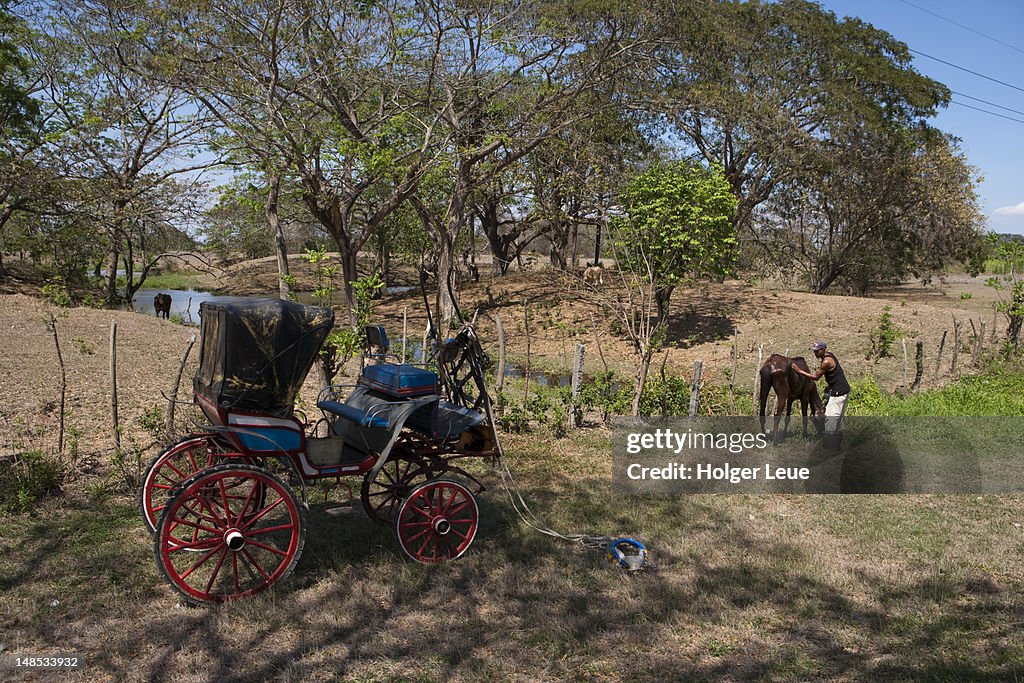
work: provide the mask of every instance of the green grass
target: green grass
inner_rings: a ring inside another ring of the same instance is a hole
[[[986,259],[983,268],[982,272],[988,274],[1001,275],[1009,273],[1012,265],[1013,272],[1018,273],[1024,272],[1024,262],[1020,261],[1011,263],[1003,259]]]
[[[145,289],[164,289],[181,290],[211,291],[215,289],[207,285],[204,276],[200,273],[193,271],[170,271],[157,274],[152,274],[147,277],[144,283]],[[124,288],[124,277],[118,277],[119,287]]]
[[[1024,383],[1024,374],[1019,369],[1007,368],[996,366],[979,375],[965,377],[943,388],[921,392],[907,396],[883,393],[870,376],[854,383],[847,412],[851,415],[902,416],[1024,416],[1024,392],[1020,391]]]
[[[306,548],[293,578],[265,595],[219,607],[184,609],[160,577],[133,504],[127,496],[49,499],[29,515],[0,518],[0,623],[5,624],[5,642],[36,652],[75,651],[87,656],[89,677],[193,678],[316,679],[329,671],[331,680],[766,680],[852,679],[1011,680],[1022,673],[1018,599],[1023,583],[1011,522],[1024,512],[1024,503],[1012,497],[780,496],[615,496],[610,489],[607,430],[591,429],[558,439],[543,429],[505,439],[511,467],[533,512],[556,531],[635,536],[650,547],[655,569],[628,575],[612,567],[601,552],[538,534],[517,517],[494,474],[482,461],[465,464],[489,486],[480,497],[481,530],[468,555],[449,565],[426,567],[403,560],[390,528],[375,525],[357,513],[333,518],[319,509],[320,494],[312,496]]]

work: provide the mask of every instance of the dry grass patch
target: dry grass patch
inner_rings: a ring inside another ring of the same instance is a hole
[[[1020,536],[1013,524],[1024,508],[1017,497],[897,496],[766,496],[614,497],[608,475],[610,448],[603,432],[589,432],[577,443],[535,435],[510,439],[515,471],[534,512],[559,531],[633,535],[650,545],[656,567],[631,576],[611,567],[600,553],[550,539],[529,529],[514,515],[493,474],[480,467],[490,489],[481,496],[481,533],[468,555],[452,565],[428,568],[404,561],[391,533],[357,514],[334,518],[313,507],[305,552],[294,577],[265,596],[217,608],[183,608],[160,579],[132,502],[116,497],[95,505],[69,498],[50,501],[34,515],[0,521],[0,541],[12,551],[4,555],[0,619],[8,650],[80,650],[90,662],[83,677],[134,680],[599,680],[892,679],[1005,679],[1022,674]]]

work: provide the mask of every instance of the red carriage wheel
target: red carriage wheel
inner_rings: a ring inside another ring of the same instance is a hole
[[[172,489],[190,476],[214,463],[214,452],[218,447],[211,434],[194,434],[168,446],[150,462],[145,471],[139,491],[138,500],[141,515],[148,532],[153,533]]]
[[[367,473],[364,477],[361,489],[361,501],[368,517],[379,524],[386,525],[393,523],[398,508],[402,501],[416,485],[422,483],[439,474],[439,471],[406,459],[396,458],[386,462],[373,480],[369,479],[373,471]]]
[[[181,482],[198,472],[219,462],[231,461],[257,465],[261,464],[260,460],[246,457],[240,454],[224,454],[224,449],[215,439],[213,434],[195,434],[187,437],[167,447],[149,463],[144,473],[138,496],[138,502],[141,516],[148,531],[153,533],[167,501]],[[256,497],[254,504],[259,504],[262,499]]]
[[[174,588],[192,602],[218,602],[255,595],[286,577],[294,569],[303,548],[305,531],[301,510],[289,487],[268,471],[253,465],[224,463],[203,470],[182,482],[161,514],[154,542],[154,556],[159,569]]]
[[[474,540],[478,525],[479,512],[475,498],[469,489],[459,482],[443,479],[435,479],[415,487],[400,505],[396,519],[396,527],[399,543],[406,554],[415,561],[427,564],[437,563],[456,559],[465,553]]]

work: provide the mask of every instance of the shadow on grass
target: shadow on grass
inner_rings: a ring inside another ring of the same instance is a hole
[[[92,670],[150,680],[193,678],[222,681],[340,678],[383,680],[586,679],[680,680],[851,678],[1008,680],[1021,673],[1022,652],[1014,634],[1023,616],[1020,603],[1002,586],[940,574],[912,583],[880,580],[869,572],[849,570],[846,580],[836,580],[818,566],[809,546],[789,537],[767,538],[745,522],[748,497],[611,498],[606,479],[556,479],[526,493],[533,510],[562,529],[634,534],[650,545],[657,567],[631,576],[612,568],[601,554],[537,534],[519,521],[499,486],[480,496],[481,530],[467,556],[450,565],[426,567],[404,560],[391,528],[378,526],[356,511],[338,519],[314,507],[309,513],[306,547],[294,577],[263,596],[229,605],[168,611],[161,615],[104,624],[113,636],[100,652],[89,653]],[[57,524],[37,519],[22,531],[35,539],[14,570],[1,578],[4,591],[25,590],[41,580],[36,568],[47,565],[60,574],[47,580],[84,586],[93,581],[96,604],[123,599],[108,574],[135,581],[131,597],[145,604],[173,606],[172,590],[160,581],[150,555],[118,547],[118,536],[140,532],[128,506],[115,506],[115,514],[79,509]],[[86,565],[52,559],[91,547]],[[114,634],[135,628],[148,647]],[[90,530],[71,549],[67,539],[74,529]],[[53,634],[42,622],[32,629],[40,640]],[[97,554],[97,543],[110,543],[109,555]]]

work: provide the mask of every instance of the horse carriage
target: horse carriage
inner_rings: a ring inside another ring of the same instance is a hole
[[[282,580],[293,570],[303,549],[310,487],[321,479],[340,483],[342,477],[361,477],[360,500],[371,520],[394,528],[399,546],[410,559],[426,564],[454,560],[467,552],[477,533],[479,515],[476,500],[484,485],[458,465],[460,459],[493,456],[500,454],[483,373],[489,363],[471,324],[466,322],[452,340],[433,337],[434,366],[402,363],[390,355],[384,328],[366,327],[367,354],[356,385],[325,387],[316,400],[317,418],[312,420],[295,408],[295,399],[334,322],[333,310],[274,299],[221,298],[202,303],[200,362],[194,381],[194,399],[210,426],[167,447],[147,467],[139,494],[143,521],[154,536],[154,557],[161,572],[174,588],[192,602],[218,602],[255,595]]]

